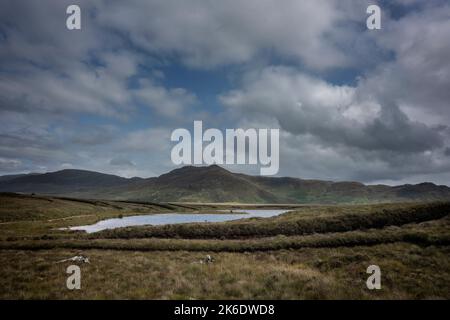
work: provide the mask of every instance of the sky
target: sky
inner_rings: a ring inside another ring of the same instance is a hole
[[[159,175],[175,168],[169,156],[174,143],[170,141],[170,133],[177,128],[192,129],[194,120],[202,120],[204,128],[278,128],[280,132],[280,176],[339,181],[349,180],[372,184],[380,183],[391,184],[429,182],[450,185],[450,2],[438,0],[399,0],[387,1],[343,0],[215,0],[43,1],[3,0],[0,4],[0,175],[33,172],[44,172],[75,168],[115,174],[126,177],[149,177]],[[382,11],[381,30],[369,30],[366,26],[368,4],[378,4]],[[66,9],[71,3],[81,7],[81,30],[68,30]],[[252,174],[259,173],[257,166],[231,166],[227,169]]]

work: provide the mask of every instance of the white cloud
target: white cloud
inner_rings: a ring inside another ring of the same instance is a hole
[[[101,24],[126,33],[134,44],[152,53],[163,54],[180,59],[189,66],[204,68],[227,64],[242,63],[250,61],[263,53],[274,53],[279,56],[296,60],[314,68],[321,69],[352,64],[352,60],[339,49],[337,44],[329,40],[333,34],[340,33],[350,15],[342,9],[350,7],[341,1],[329,0],[285,0],[282,4],[277,0],[217,1],[189,0],[180,1],[149,1],[110,2],[99,10],[99,20]],[[352,1],[353,7],[362,8],[360,3]],[[364,10],[359,15],[361,22],[364,18]]]
[[[295,69],[286,67],[268,67],[245,75],[239,89],[233,90],[221,96],[222,103],[247,127],[249,121],[260,127],[266,127],[269,119],[273,119],[272,126],[280,127],[285,133],[284,138],[290,142],[281,145],[281,172],[286,175],[314,176],[329,179],[347,179],[351,178],[366,181],[372,181],[389,177],[401,178],[428,171],[432,173],[450,169],[450,158],[443,156],[445,136],[441,130],[417,121],[410,120],[399,107],[384,96],[360,94],[361,87],[337,86],[307,75]]]
[[[393,53],[394,59],[382,64],[362,81],[360,85],[360,96],[376,95],[387,100],[393,101],[402,106],[414,120],[436,123],[436,115],[447,124],[450,120],[450,115],[448,105],[450,98],[450,65],[449,61],[450,51],[450,42],[448,38],[450,31],[450,4],[435,7],[431,6],[405,16],[398,20],[390,20],[386,22],[384,32],[376,38],[379,46]]]
[[[12,159],[0,158],[0,172],[4,171],[8,172],[13,172],[21,168],[22,163],[21,161],[16,159]]]
[[[189,92],[183,88],[178,88],[168,89],[160,85],[157,85],[147,80],[140,81],[140,86],[138,89],[132,90],[133,95],[137,98],[139,102],[153,109],[157,114],[171,118],[183,118],[189,111],[187,108],[192,106],[198,103],[196,95]]]

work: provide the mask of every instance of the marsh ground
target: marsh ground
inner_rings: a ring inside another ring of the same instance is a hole
[[[87,235],[82,233],[61,231],[54,228],[91,223],[104,218],[140,213],[159,212],[180,211],[210,212],[216,205],[176,204],[166,205],[104,201],[77,201],[59,198],[0,195],[0,265],[1,269],[0,298],[41,299],[278,299],[450,299],[450,209],[448,204],[394,204],[362,206],[299,206],[289,213],[274,218],[245,220],[213,224],[196,224],[165,227],[135,227]],[[82,290],[69,291],[66,287],[66,268],[70,263],[56,263],[61,260],[78,254],[89,257],[91,264],[81,264],[82,278]],[[382,271],[382,289],[371,291],[365,285],[367,267],[373,264],[379,265]],[[199,262],[208,254],[214,257],[214,262],[209,264]]]

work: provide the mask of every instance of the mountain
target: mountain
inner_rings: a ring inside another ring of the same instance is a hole
[[[6,175],[0,176],[0,182],[12,180],[20,177],[36,175],[38,173],[30,173],[28,174],[20,174]]]
[[[15,177],[4,180],[0,176],[0,191],[18,192],[27,193],[37,193],[63,195],[78,192],[84,192],[88,193],[94,190],[110,187],[112,185],[119,186],[128,185],[131,180],[117,176],[82,170],[65,169],[67,170],[41,174],[23,175],[19,175]]]
[[[338,182],[315,180],[308,180],[286,177],[271,177],[253,176],[231,172],[217,165],[206,167],[198,167],[188,166],[176,169],[160,176],[146,179],[138,178],[129,179],[107,174],[82,170],[65,170],[49,173],[0,177],[0,191],[5,192],[35,193],[84,198],[99,198],[121,200],[167,202],[230,202],[253,203],[363,203],[388,202],[450,200],[450,188],[446,186],[438,186],[432,183],[423,183],[415,185],[388,186],[384,185],[367,185],[357,182]]]
[[[215,165],[207,167],[197,167],[189,166],[174,170],[157,178],[149,179],[139,184],[134,185],[130,190],[123,195],[128,199],[143,200],[148,199],[161,202],[179,201],[190,202],[243,202],[250,203],[269,202],[274,203],[279,201],[278,197],[269,190],[247,178],[248,176],[233,173]]]

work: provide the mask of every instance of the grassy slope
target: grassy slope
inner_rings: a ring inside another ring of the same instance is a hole
[[[0,222],[7,222],[28,220],[32,220],[36,221],[68,218],[72,216],[93,215],[105,213],[120,214],[132,212],[164,211],[162,207],[149,205],[129,204],[111,201],[89,200],[83,200],[57,197],[41,196],[28,196],[16,194],[5,194],[0,194]]]
[[[88,235],[53,230],[54,226],[81,224],[103,217],[115,216],[119,213],[130,214],[136,209],[158,212],[168,210],[155,205],[114,202],[79,202],[68,199],[3,197],[0,218],[7,223],[0,226],[0,263],[2,270],[0,281],[0,298],[190,298],[250,298],[324,299],[345,298],[369,299],[376,298],[450,298],[450,221],[448,204],[395,204],[355,206],[305,206],[285,215],[267,220],[257,219],[215,224],[196,224],[168,227],[140,227]],[[82,266],[82,290],[75,292],[65,290],[66,264],[55,262],[80,253],[89,257],[92,264]],[[382,269],[382,291],[370,291],[365,288],[366,267],[377,263]],[[185,209],[199,211],[211,209],[213,205],[203,206],[188,204]],[[210,265],[198,263],[207,254],[212,254],[216,261]],[[88,213],[96,216],[79,216]],[[49,218],[60,220],[48,222]]]

